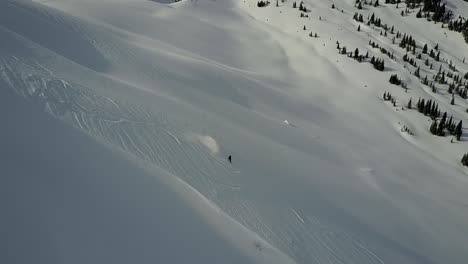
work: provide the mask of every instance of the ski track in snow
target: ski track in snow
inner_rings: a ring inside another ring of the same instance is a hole
[[[296,216],[304,225],[305,222],[304,221],[300,216],[294,209],[290,208],[290,209]]]

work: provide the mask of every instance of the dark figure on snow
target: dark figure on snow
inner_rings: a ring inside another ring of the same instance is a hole
[[[228,158],[229,163],[232,163],[232,156],[230,154]]]

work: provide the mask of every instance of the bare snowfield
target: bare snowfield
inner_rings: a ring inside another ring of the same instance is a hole
[[[362,25],[360,33],[352,16],[357,11],[352,0],[337,0],[332,10],[330,0],[303,1],[312,11],[302,19],[290,0],[259,9],[252,0],[195,0],[166,4],[162,1],[130,0],[75,0],[29,1],[5,0],[0,2],[0,114],[4,120],[0,135],[1,178],[0,263],[465,263],[468,258],[468,170],[459,163],[467,148],[466,134],[461,141],[450,143],[451,137],[435,137],[428,130],[431,120],[413,110],[402,110],[409,98],[435,98],[442,109],[467,124],[467,101],[458,97],[455,105],[450,105],[450,95],[444,90],[436,95],[418,81],[401,58],[405,54],[372,26]],[[382,3],[381,8],[358,10],[364,15],[375,13],[386,23],[431,45],[439,44],[443,57],[453,61],[462,74],[468,72],[468,65],[462,62],[468,51],[461,35],[411,16],[402,18],[397,10]],[[336,43],[385,57],[367,44],[370,38],[395,53],[395,62],[387,58],[384,72],[375,71],[369,63],[360,63],[337,53]],[[387,82],[395,72],[410,86],[408,92]],[[457,14],[468,14],[468,3],[458,0],[450,4]],[[382,100],[383,91],[390,91],[397,99],[397,108]],[[403,125],[412,129],[414,136],[401,132]],[[309,37],[309,31],[319,34],[317,39]],[[226,160],[230,154],[233,158],[232,165]]]

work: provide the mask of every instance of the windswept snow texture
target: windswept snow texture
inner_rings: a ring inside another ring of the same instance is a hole
[[[442,106],[466,123],[466,100],[452,107],[444,96],[431,94],[397,62],[389,62],[386,72],[372,71],[370,64],[358,64],[336,52],[336,40],[352,47],[365,46],[370,38],[379,38],[371,28],[362,28],[370,34],[358,34],[352,18],[354,0],[338,0],[334,2],[343,12],[331,9],[329,0],[304,1],[312,10],[307,20],[301,19],[289,0],[276,7],[257,8],[253,0],[194,0],[168,4],[164,1],[132,0],[76,0],[32,1],[4,0],[0,3],[0,106],[3,125],[0,131],[1,198],[0,243],[0,263],[404,263],[466,263],[468,256],[468,177],[459,160],[467,148],[466,135],[461,142],[450,144],[449,139],[432,137],[427,130],[430,121],[413,112],[396,111],[380,99],[382,93],[390,89],[403,103],[407,100],[405,91],[387,83],[390,72],[397,72],[412,85],[411,96],[438,97]],[[408,33],[438,44],[464,73],[468,67],[459,60],[468,54],[460,34],[451,32],[443,43],[440,26],[400,18],[398,9],[381,7],[375,13]],[[468,9],[462,0],[451,3],[457,13]],[[302,30],[304,23],[321,37],[312,39]],[[416,135],[410,138],[399,131],[403,125],[411,127]],[[399,59],[404,51],[394,50]],[[232,165],[226,160],[232,154]]]

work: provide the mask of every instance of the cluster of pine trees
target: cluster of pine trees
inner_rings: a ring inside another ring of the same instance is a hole
[[[468,87],[464,87],[460,85],[459,86],[455,86],[454,82],[453,84],[452,82],[449,86],[448,92],[452,94],[454,93],[459,95],[461,98],[466,99],[468,98]]]
[[[383,24],[381,21],[381,19],[376,17],[374,13],[369,17],[368,15],[367,20],[367,25],[370,26],[371,24],[377,27],[382,27],[384,30],[384,32],[381,31],[380,34],[381,35],[387,36],[387,31],[390,30],[390,34],[394,34],[394,27],[393,25],[390,29],[389,26],[387,24]],[[362,14],[356,13],[353,15],[353,19],[358,22],[364,23],[364,20]],[[358,31],[360,31],[360,24],[358,27]],[[379,2],[377,1],[376,1],[377,3]]]
[[[309,11],[302,0],[299,5],[299,10],[302,12],[306,13],[310,11],[310,9]],[[297,8],[297,4],[295,0],[293,3],[293,8]]]
[[[430,128],[430,132],[435,135],[444,137],[446,131],[453,135],[458,139],[456,140],[460,140],[462,135],[462,121],[461,119],[457,125],[455,125],[455,122],[451,116],[449,120],[447,120],[447,113],[445,112],[443,116],[439,122],[435,119],[431,125]]]
[[[444,3],[440,0],[411,0],[412,4],[412,8],[422,5],[416,15],[417,18],[425,18],[436,22],[440,22],[448,24],[448,29],[454,31],[462,33],[464,37],[466,42],[468,43],[468,20],[460,15],[458,18],[452,20],[453,15],[453,11],[446,9],[446,3]]]
[[[318,37],[317,33],[313,33],[312,30],[309,35],[309,37],[311,37],[318,38]]]
[[[394,54],[393,52],[391,53],[386,49],[380,46],[376,43],[370,40],[369,41],[369,45],[373,48],[377,48],[381,51],[380,52],[386,55],[391,59],[394,59]]]
[[[396,98],[395,98],[388,92],[384,92],[383,96],[383,100],[386,101],[390,101],[395,108],[396,106]]]
[[[308,11],[308,10],[302,1],[301,1],[299,6],[299,10],[305,13],[309,12]]]
[[[436,52],[438,53],[436,54],[433,49],[432,48],[429,54],[429,58],[430,57],[437,61],[440,61],[440,51]]]
[[[299,11],[306,13],[311,11],[310,10],[309,11],[302,0],[299,4]],[[293,8],[297,8],[297,4],[295,0],[293,3]]]
[[[367,25],[371,25],[372,24],[377,27],[381,27],[382,25],[381,20],[380,18],[376,18],[375,14],[373,12],[370,18],[367,23]]]
[[[379,1],[380,0],[375,0],[374,2],[371,0],[368,3],[367,0],[361,1],[363,0],[356,0],[355,3],[355,8],[356,6],[359,10],[363,9],[363,4],[366,5],[370,5],[376,7],[380,6]]]
[[[448,91],[451,94],[458,94],[461,98],[466,99],[468,98],[468,81],[464,81],[462,78],[468,79],[468,73],[465,75],[467,78],[463,77],[463,78],[459,76],[461,75],[454,75],[454,73],[449,71],[450,72],[445,73],[445,70],[442,70],[442,65],[440,65],[438,73],[433,77],[433,79],[441,84],[448,84],[448,78],[452,78],[452,82],[449,84]],[[449,64],[450,69],[454,69],[454,67],[450,67],[450,65]],[[451,101],[454,101],[453,97]]]
[[[264,7],[269,5],[270,3],[269,1],[265,1],[261,0],[257,2],[257,7]]]
[[[403,57],[403,61],[408,63],[413,66],[417,68],[414,73],[415,76],[419,78],[424,85],[428,85],[432,90],[435,94],[437,92],[437,88],[433,82],[429,82],[426,75],[422,80],[420,74],[420,68],[417,63],[416,58],[422,60],[422,54],[427,54],[428,52],[428,47],[426,43],[422,49],[422,53],[418,54],[415,59],[411,58],[407,53]],[[416,52],[416,46],[415,39],[412,38],[412,36],[408,36],[405,34],[399,47],[406,47],[407,51],[411,50],[414,55]],[[441,72],[442,66],[441,64],[438,74],[434,75],[433,79],[441,84],[447,84],[447,79],[445,76],[445,71]],[[429,51],[429,57],[434,58],[435,61],[440,61],[440,53],[439,48],[437,43],[434,48]],[[427,57],[424,62],[424,64],[432,69],[433,65]],[[436,50],[437,54],[433,51]],[[455,66],[450,66],[453,68]]]
[[[348,52],[345,46],[341,47],[340,48],[340,44],[337,40],[337,48],[340,54],[346,55],[353,58],[359,62],[361,62],[365,61],[369,58],[369,54],[367,51],[365,55],[360,54],[359,49],[357,48],[352,52]],[[384,59],[376,58],[375,56],[371,56],[373,57],[367,62],[371,63],[376,70],[383,71],[385,68],[385,63]]]
[[[421,11],[426,13],[426,17],[429,17],[429,13],[433,14],[432,15],[431,19],[436,22],[440,22],[447,23],[451,18],[453,14],[450,10],[446,9],[446,3],[442,3],[442,1],[440,0],[424,0],[422,4],[423,4],[423,7]]]
[[[402,59],[403,59],[404,62],[408,62],[411,65],[415,67],[418,67],[416,61],[417,60],[413,60],[415,59],[409,57],[408,54],[405,54]]]
[[[369,41],[369,45],[373,48],[380,48],[380,46],[376,43],[370,40]]]
[[[454,72],[448,71],[446,74],[446,71],[442,69],[442,63],[439,68],[438,73],[433,75],[432,79],[435,82],[429,82],[427,76],[420,78],[420,68],[419,66],[415,72],[414,71],[414,75],[419,78],[423,84],[429,86],[433,92],[437,92],[437,90],[434,83],[436,82],[440,84],[449,84],[448,90],[449,94],[457,94],[464,99],[468,99],[468,81],[464,81],[460,75],[454,75]],[[410,59],[406,54],[403,58],[403,60],[408,62],[412,65],[416,67],[416,63]],[[456,71],[456,67],[450,61],[449,67],[451,71]],[[430,69],[432,69],[432,64],[429,64],[429,59],[426,58],[425,63],[426,67],[430,65]],[[425,44],[423,51],[427,49]],[[453,80],[449,83],[449,78]],[[467,74],[466,78],[468,80],[468,72]],[[436,45],[436,49],[438,49],[438,45]]]
[[[396,85],[401,85],[402,83],[402,81],[398,78],[397,74],[394,74],[393,76],[392,74],[389,80],[390,83]]]
[[[382,53],[386,55],[391,59],[394,59],[394,54],[393,52],[391,53],[384,48],[382,47],[380,47],[381,54]]]
[[[451,30],[458,32],[462,32],[467,30],[468,28],[468,21],[466,18],[459,16],[457,19],[449,21],[448,25],[448,29]]]
[[[417,105],[417,110],[424,115],[429,116],[434,120],[431,125],[429,129],[432,134],[439,136],[445,136],[446,131],[455,136],[459,141],[462,135],[462,119],[456,126],[452,116],[447,121],[447,112],[444,113],[440,121],[436,120],[440,115],[439,105],[432,100],[425,101],[424,99],[419,99]],[[407,108],[411,109],[411,98]]]
[[[449,74],[454,77],[451,77],[453,81],[452,82],[449,86],[449,93],[451,93],[454,91],[457,93],[468,88],[468,73],[465,74],[463,78],[458,75],[453,76],[453,74],[451,73],[447,73],[447,76],[450,77]],[[462,98],[466,99],[465,97]]]
[[[356,13],[355,13],[353,17],[353,18],[355,21],[363,23],[364,22],[362,14]]]
[[[404,34],[404,35],[399,45],[401,48],[409,50],[413,50],[414,53],[416,48],[416,43],[415,39],[411,36]]]
[[[427,100],[427,101],[423,98],[424,99],[419,99],[416,105],[416,107],[418,111],[426,116],[430,116],[433,119],[437,118],[440,116],[440,112],[438,104],[435,101],[431,100]]]
[[[385,0],[385,4],[397,4],[401,3],[401,0]]]
[[[430,131],[433,135],[442,136],[442,137],[445,136],[445,131],[444,131],[446,123],[447,113],[445,112],[442,118],[439,123],[435,118],[434,120],[430,127]]]
[[[447,84],[447,80],[445,76],[445,71],[446,70],[442,71],[442,65],[440,65],[439,70],[435,77],[434,76],[435,81],[439,82],[441,84]]]
[[[370,61],[371,64],[373,65],[374,69],[381,71],[382,71],[386,68],[385,67],[384,59],[375,58],[373,55]]]

